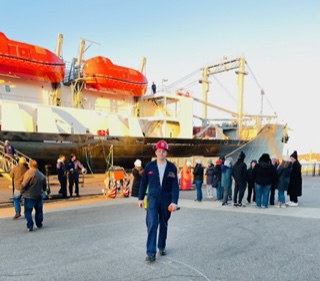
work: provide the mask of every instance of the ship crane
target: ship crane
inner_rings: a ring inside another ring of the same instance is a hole
[[[225,56],[222,61],[213,65],[202,68],[202,79],[198,82],[202,84],[202,102],[194,98],[194,100],[202,103],[202,115],[203,127],[207,126],[208,119],[207,116],[207,106],[213,107],[222,111],[228,112],[233,116],[237,118],[238,128],[238,138],[240,139],[242,135],[243,131],[243,119],[246,118],[274,118],[277,116],[271,116],[267,115],[262,117],[262,111],[260,116],[252,115],[243,115],[243,103],[244,81],[244,76],[248,74],[245,70],[245,66],[246,62],[244,57],[240,56],[232,59],[227,59]],[[232,70],[236,69],[235,73],[237,74],[238,94],[237,111],[236,113],[223,108],[208,103],[207,99],[209,88],[209,76],[212,75]]]

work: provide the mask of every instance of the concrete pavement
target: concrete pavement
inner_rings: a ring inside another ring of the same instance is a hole
[[[180,204],[181,210],[173,213],[169,223],[167,248],[168,256],[158,257],[154,264],[148,265],[144,263],[146,238],[145,211],[135,206],[136,198],[128,198],[108,199],[101,195],[88,197],[84,196],[79,199],[60,200],[44,203],[44,228],[30,233],[25,230],[25,219],[11,220],[13,208],[0,208],[0,280],[110,280],[114,281],[139,280],[231,280],[285,280],[289,281],[319,280],[320,272],[320,246],[319,242],[320,216],[320,190],[319,178],[304,178],[303,197],[300,198],[300,206],[283,209],[272,208],[258,209],[250,205],[245,208],[223,207],[219,202],[206,199],[201,203],[193,201],[196,191],[180,191]]]

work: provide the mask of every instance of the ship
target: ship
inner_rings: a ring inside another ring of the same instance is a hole
[[[203,68],[201,81],[203,97],[200,101],[184,90],[162,91],[147,93],[148,81],[144,74],[146,60],[143,56],[139,69],[116,65],[108,58],[99,55],[84,60],[86,40],[80,38],[79,53],[69,62],[63,60],[61,53],[63,42],[63,35],[59,33],[55,53],[40,46],[8,39],[4,33],[0,32],[0,144],[2,148],[6,139],[16,148],[17,156],[36,159],[40,169],[55,173],[55,165],[59,154],[65,154],[67,159],[71,153],[76,154],[90,172],[104,172],[112,166],[120,166],[130,170],[138,157],[145,164],[154,157],[153,146],[159,139],[164,139],[169,145],[169,158],[184,158],[200,155],[204,157],[232,156],[236,159],[241,150],[247,154],[246,159],[255,159],[263,153],[281,156],[284,144],[288,141],[286,125],[268,122],[263,124],[263,120],[271,120],[274,116],[256,116],[243,114],[241,105],[236,113],[207,102],[209,87],[208,76],[235,69],[238,77],[238,99],[242,100],[246,60],[242,56],[230,59],[224,59],[215,64]],[[230,113],[230,119],[221,121],[207,118],[207,110],[211,107]],[[200,102],[203,109],[200,126],[194,126],[194,115],[194,102]],[[2,150],[0,157],[3,161],[7,161]],[[248,119],[256,120],[247,127]],[[11,159],[13,165],[16,160]]]

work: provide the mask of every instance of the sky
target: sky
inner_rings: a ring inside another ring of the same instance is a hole
[[[71,61],[72,57],[77,57],[80,38],[86,39],[85,59],[99,55],[109,57],[115,64],[138,69],[143,56],[147,58],[145,73],[151,87],[153,80],[159,89],[164,88],[174,90],[174,87],[182,87],[196,97],[201,97],[201,85],[194,82],[201,78],[201,68],[220,61],[224,57],[244,56],[247,62],[244,86],[244,112],[251,113],[277,114],[279,123],[288,124],[290,138],[286,150],[290,153],[296,149],[299,154],[313,152],[320,153],[320,137],[318,125],[320,114],[319,98],[320,34],[320,0],[270,0],[266,1],[246,0],[188,0],[92,0],[88,1],[62,0],[42,0],[24,1],[0,0],[1,11],[0,29],[8,38],[41,46],[54,51],[56,46],[57,34],[62,33],[64,37],[62,54],[65,61]],[[210,89],[208,101],[235,111],[237,97],[236,76],[233,70],[226,73],[210,76]],[[183,80],[182,85],[175,83],[192,73],[196,73],[187,81]],[[215,117],[215,112],[209,110],[210,117]],[[265,93],[262,103],[261,88]],[[199,111],[200,107],[195,106],[195,112]]]

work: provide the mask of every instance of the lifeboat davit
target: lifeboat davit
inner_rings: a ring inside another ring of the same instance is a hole
[[[100,91],[119,93],[139,97],[145,94],[147,87],[148,82],[145,76],[140,72],[136,70],[129,68],[113,64],[110,59],[101,56],[97,56],[84,61],[82,72],[83,72],[83,76],[87,89],[94,89]]]
[[[16,41],[11,40],[6,37],[4,33],[0,32],[0,75],[6,75],[14,77],[57,83],[62,81],[64,77],[64,68],[65,66],[64,61],[52,52],[44,48],[38,46]]]

